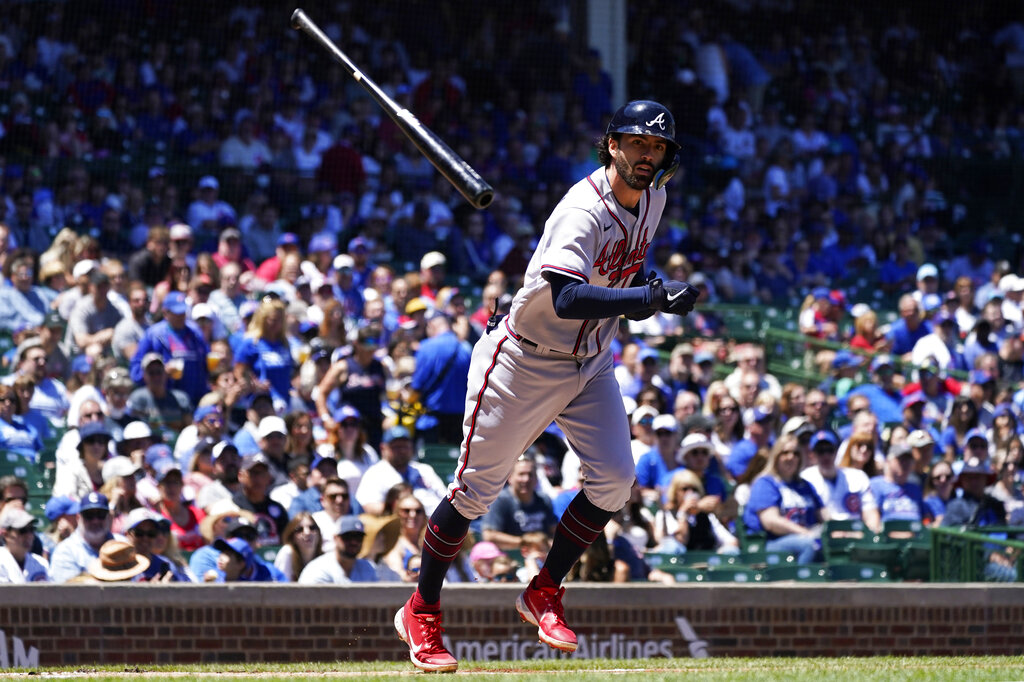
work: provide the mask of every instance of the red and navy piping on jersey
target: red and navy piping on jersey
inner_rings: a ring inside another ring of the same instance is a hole
[[[506,336],[498,342],[493,354],[491,363],[485,372],[482,384],[477,396],[475,405],[470,422],[470,428],[465,441],[465,450],[463,454],[462,463],[455,475],[455,479],[459,484],[458,491],[465,492],[466,484],[462,482],[461,477],[469,463],[470,453],[484,394],[488,386],[490,376],[497,364],[498,358],[503,345],[510,337]],[[448,495],[450,501],[454,499],[454,491]],[[506,329],[511,333],[508,327],[506,317]]]
[[[561,266],[545,264],[541,266],[541,270],[551,270],[572,277],[581,279],[585,283],[589,284],[589,277],[581,272]]]

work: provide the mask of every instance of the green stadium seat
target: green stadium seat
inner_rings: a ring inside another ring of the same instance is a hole
[[[925,532],[925,528],[920,521],[912,520],[894,520],[883,523],[882,535],[889,541],[898,541],[910,540],[922,537]]]
[[[753,566],[759,569],[790,564],[795,564],[796,558],[794,555],[783,552],[775,552],[762,551],[758,552],[743,552],[736,556],[736,564],[741,565]]]
[[[842,564],[828,565],[827,576],[829,581],[883,582],[890,582],[889,572],[885,566],[870,564],[844,563]]]
[[[761,572],[751,567],[734,565],[735,566],[723,566],[710,567],[705,573],[705,580],[708,582],[722,582],[753,583],[760,582],[764,579]]]
[[[886,542],[884,536],[871,536],[855,541],[851,544],[849,556],[852,563],[884,565],[891,573],[899,564],[900,545],[894,542]]]
[[[736,555],[719,554],[713,551],[690,551],[675,557],[675,563],[689,567],[712,567],[732,564],[736,563]]]
[[[771,565],[761,571],[765,581],[789,581],[812,582],[824,582],[828,579],[827,566],[820,564],[789,564]]]
[[[932,547],[930,538],[925,537],[921,539],[915,539],[902,544],[899,550],[898,560],[899,576],[902,580],[915,581],[926,581],[930,579],[930,568]]]
[[[266,545],[258,549],[257,553],[264,562],[273,563],[277,556],[281,548],[281,545]]]
[[[823,553],[827,563],[833,563],[848,560],[851,545],[856,541],[862,539],[868,534],[868,530],[860,519],[849,519],[847,520],[829,520],[824,524],[821,537]]]
[[[670,571],[666,571],[673,575],[677,583],[706,582],[706,572],[698,569],[690,568],[680,566],[676,566]]]
[[[441,478],[447,483],[452,481],[457,467],[460,450],[459,446],[447,445],[427,444],[422,446],[418,459],[422,463],[430,465]]]

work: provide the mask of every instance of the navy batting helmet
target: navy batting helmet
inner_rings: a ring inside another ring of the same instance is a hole
[[[660,170],[656,174],[654,184],[659,189],[665,185],[677,169],[679,164],[678,153],[681,147],[675,140],[675,127],[674,118],[667,108],[659,103],[648,100],[635,100],[625,104],[614,113],[606,130],[606,134],[619,134],[652,135],[663,139],[668,143],[665,158]]]

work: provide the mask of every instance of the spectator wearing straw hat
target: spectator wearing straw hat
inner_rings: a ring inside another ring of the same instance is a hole
[[[147,582],[151,577],[149,571],[152,565],[149,559],[137,553],[135,549],[129,542],[111,539],[103,544],[99,551],[98,555],[90,564],[88,568],[88,575],[101,582]]]

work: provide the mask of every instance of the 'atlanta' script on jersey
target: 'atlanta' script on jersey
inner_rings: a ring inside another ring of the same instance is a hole
[[[626,238],[620,238],[616,241],[609,240],[605,242],[594,265],[600,275],[607,276],[612,284],[629,279],[640,269],[646,257],[650,244],[648,236],[648,228],[645,226],[635,247],[627,252],[628,246]]]

